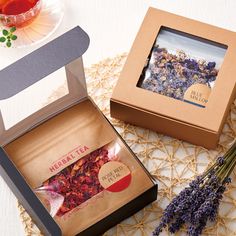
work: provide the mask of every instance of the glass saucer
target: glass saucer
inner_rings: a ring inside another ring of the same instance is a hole
[[[30,24],[22,28],[17,28],[17,30],[13,34],[17,36],[17,40],[13,41],[12,42],[12,48],[17,48],[24,47],[38,43],[52,35],[58,27],[62,21],[64,14],[63,5],[63,1],[61,0],[42,0],[42,8],[39,14],[35,20]],[[6,26],[0,25],[0,32],[4,29],[8,29]],[[6,47],[6,43],[0,43],[1,47]]]

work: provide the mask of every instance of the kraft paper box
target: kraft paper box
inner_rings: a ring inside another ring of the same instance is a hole
[[[226,118],[229,112],[230,107],[235,97],[236,68],[234,65],[236,62],[236,33],[159,10],[150,7],[147,13],[132,47],[122,72],[115,88],[110,102],[111,110],[111,116],[135,125],[145,127],[167,135],[209,148],[215,148],[217,144]]]
[[[157,197],[157,185],[148,172],[96,106],[87,93],[82,60],[82,55],[89,46],[89,38],[81,28],[77,27],[4,69],[0,73],[0,98],[1,102],[0,131],[0,173],[7,183],[44,235],[90,235],[100,235],[111,227],[138,211]]]

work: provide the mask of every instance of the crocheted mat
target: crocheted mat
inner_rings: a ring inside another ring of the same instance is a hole
[[[203,172],[215,159],[218,155],[223,153],[229,146],[235,138],[236,124],[236,106],[233,104],[222,134],[219,145],[216,150],[208,150],[202,147],[192,145],[188,143],[145,129],[141,128],[110,118],[109,109],[109,99],[126,59],[126,53],[113,58],[104,60],[86,69],[87,84],[89,93],[94,100],[136,154],[150,172],[158,181],[159,187],[158,200],[145,208],[138,213],[108,231],[104,236],[119,236],[123,235],[128,236],[150,236],[154,228],[158,223],[163,210],[173,197],[178,193],[198,174]],[[203,235],[231,236],[236,235],[236,176],[234,171],[232,176],[233,180],[222,201],[217,222],[213,224],[209,224]],[[26,235],[41,235],[39,231],[23,207],[19,205],[20,214],[25,230]],[[55,91],[51,99],[60,96],[64,89],[63,87]],[[186,235],[186,230],[184,227],[177,235]],[[161,235],[169,235],[165,230]]]

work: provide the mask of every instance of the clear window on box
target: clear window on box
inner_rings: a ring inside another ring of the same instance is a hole
[[[137,86],[143,89],[163,95],[175,99],[190,103],[204,108],[207,104],[211,91],[214,87],[217,76],[223,61],[228,46],[218,43],[185,33],[162,26],[152,48],[139,80]]]
[[[60,98],[68,94],[69,93],[65,71],[65,68],[62,68],[40,80],[17,94],[9,98],[4,100],[0,100],[0,124],[3,118],[4,128],[7,130],[11,128],[21,121],[25,119],[29,116],[51,103]]]

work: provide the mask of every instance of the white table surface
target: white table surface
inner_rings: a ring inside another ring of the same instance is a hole
[[[161,9],[204,22],[228,29],[236,32],[236,19],[235,15],[236,9],[236,0],[65,0],[65,16],[63,21],[59,28],[51,38],[61,34],[76,25],[80,25],[89,35],[91,40],[90,46],[84,57],[84,63],[86,67],[106,57],[112,57],[118,54],[129,50],[145,14],[149,6],[153,6]],[[20,236],[24,235],[24,231],[20,221],[19,214],[16,203],[16,199],[0,176],[0,236]],[[40,44],[26,48],[16,49],[12,49],[0,48],[0,70],[48,41],[48,39]]]

